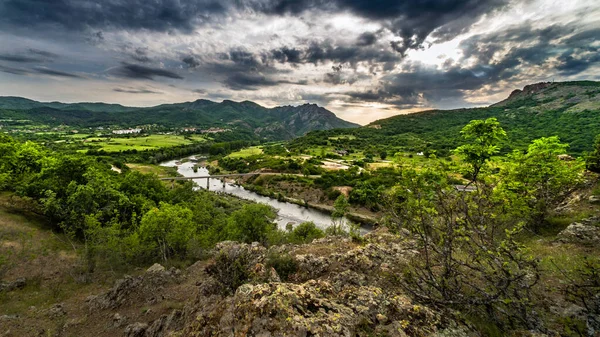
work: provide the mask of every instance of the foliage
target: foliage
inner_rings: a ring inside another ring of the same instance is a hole
[[[243,252],[239,252],[238,254],[228,254],[222,251],[206,269],[207,273],[216,279],[220,286],[223,295],[229,295],[235,291],[240,286],[248,281],[250,277],[247,266],[249,262],[249,256]]]
[[[309,243],[316,239],[321,238],[325,236],[324,232],[315,225],[314,222],[303,222],[297,226],[289,233],[288,240],[292,243],[298,244]]]
[[[496,118],[489,118],[485,120],[473,120],[461,130],[462,137],[470,143],[458,147],[455,151],[458,155],[462,156],[465,162],[471,165],[471,169],[470,174],[472,181],[476,182],[479,174],[481,170],[489,159],[500,151],[499,143],[506,137],[506,132],[501,128],[499,123]]]
[[[277,273],[282,281],[285,282],[289,280],[289,276],[297,272],[298,270],[298,264],[293,256],[288,254],[284,254],[270,253],[267,257],[266,261],[266,265],[267,269],[273,268]]]
[[[508,155],[501,171],[503,181],[502,190],[512,200],[521,200],[525,206],[523,210],[523,217],[528,218],[533,228],[537,230],[542,226],[547,217],[549,211],[559,205],[582,182],[582,176],[584,165],[581,161],[560,160],[559,155],[566,153],[568,145],[561,143],[557,137],[535,139],[526,152],[516,151]],[[514,205],[513,209],[517,209],[518,205]]]
[[[420,173],[407,169],[401,183],[390,198],[394,223],[411,231],[416,237],[421,254],[417,256],[406,271],[402,283],[405,290],[423,302],[462,310],[478,317],[484,317],[504,328],[525,327],[534,329],[537,319],[531,308],[531,291],[539,279],[536,261],[529,256],[526,249],[515,238],[524,226],[523,222],[513,218],[500,216],[504,202],[495,196],[493,187],[480,185],[476,192],[459,192],[447,183],[445,172],[428,170]]]
[[[187,243],[190,241],[195,231],[195,227],[193,221],[193,213],[188,209],[178,205],[172,205],[161,202],[158,208],[154,208],[147,212],[142,218],[138,232],[142,242],[150,247],[157,246],[161,256],[166,261],[171,254],[185,252]]]
[[[232,239],[247,243],[258,242],[264,244],[268,243],[268,237],[270,233],[277,230],[277,226],[273,221],[276,216],[271,207],[263,204],[250,204],[248,205],[244,205],[240,210],[233,212],[226,227],[226,231]]]

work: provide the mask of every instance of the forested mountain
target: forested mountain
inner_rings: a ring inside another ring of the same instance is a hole
[[[266,108],[250,101],[236,102],[226,100],[220,103],[204,100],[172,104],[165,104],[153,107],[143,108],[126,107],[116,104],[92,103],[79,103],[69,104],[56,102],[44,103],[17,97],[0,97],[0,119],[28,120],[34,123],[49,125],[67,125],[81,127],[94,127],[110,125],[124,127],[149,124],[155,124],[167,127],[195,127],[200,128],[221,127],[252,134],[258,138],[270,140],[290,139],[305,134],[310,131],[337,128],[351,128],[359,125],[339,119],[332,112],[313,104],[307,104],[295,107],[289,106]]]
[[[461,143],[460,129],[471,120],[496,117],[508,134],[508,143],[505,149],[524,148],[531,140],[541,137],[556,135],[563,141],[570,144],[569,152],[575,154],[592,150],[594,138],[600,131],[600,82],[586,81],[578,82],[542,83],[528,85],[522,90],[516,90],[504,101],[482,108],[446,110],[434,110],[393,117],[376,121],[364,127],[350,130],[333,130],[311,133],[305,137],[295,140],[293,145],[300,146],[308,144],[324,144],[329,138],[344,135],[351,135],[350,140],[344,140],[350,145],[360,148],[364,148],[378,144],[385,144],[390,147],[399,147],[417,151],[423,151],[429,149],[444,153],[457,147]]]

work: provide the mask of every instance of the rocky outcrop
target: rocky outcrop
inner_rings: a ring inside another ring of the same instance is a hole
[[[232,293],[225,294],[219,290],[219,273],[211,272],[212,276],[199,283],[199,296],[192,305],[187,306],[185,327],[181,330],[182,335],[201,336],[390,336],[466,336],[468,330],[455,323],[448,315],[413,302],[394,283],[394,277],[416,252],[412,241],[406,236],[397,236],[381,229],[366,235],[364,244],[353,243],[349,238],[329,237],[317,240],[305,245],[288,245],[266,248],[256,244],[250,245],[230,242],[218,245],[215,255],[241,258],[248,271],[248,279]],[[296,271],[288,276],[288,282],[280,282],[274,269],[268,267],[272,255],[293,257]],[[229,270],[229,266],[220,266],[225,270]]]
[[[596,245],[600,244],[600,218],[594,217],[570,224],[567,228],[559,233],[557,237],[557,241],[563,243],[573,243],[587,245]]]
[[[180,271],[173,268],[167,271],[161,265],[152,265],[145,274],[137,277],[127,276],[116,281],[114,286],[107,292],[96,296],[91,296],[86,299],[87,306],[91,310],[96,310],[115,309],[125,304],[136,303],[144,303],[148,304],[155,303],[164,299],[160,291],[166,283],[177,281],[180,275]]]
[[[25,287],[27,283],[25,278],[19,278],[14,281],[10,282],[0,282],[0,292],[7,292],[16,290],[21,289]]]

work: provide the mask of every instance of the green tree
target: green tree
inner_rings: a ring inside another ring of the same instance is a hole
[[[225,231],[227,239],[232,239],[247,243],[258,242],[263,244],[267,244],[269,234],[273,231],[277,230],[277,225],[273,222],[276,218],[276,214],[270,206],[263,204],[247,204],[240,209],[232,213],[230,217]]]
[[[350,205],[347,198],[342,194],[337,197],[334,203],[334,210],[332,214],[332,226],[326,229],[329,234],[338,235],[344,233],[343,224],[344,226],[344,218],[347,213],[349,209]]]
[[[531,309],[532,288],[538,283],[539,275],[536,262],[515,238],[523,230],[524,222],[517,218],[501,216],[505,209],[503,200],[494,197],[494,188],[481,183],[478,189],[472,192],[457,191],[448,181],[448,173],[441,168],[421,171],[405,170],[400,183],[391,194],[388,210],[392,228],[402,227],[408,229],[416,240],[419,252],[399,279],[406,292],[427,303],[468,312],[478,318],[485,318],[503,328],[518,326],[528,328],[536,327],[536,314]]]
[[[289,237],[289,241],[296,244],[308,243],[316,239],[324,237],[324,232],[315,225],[314,222],[304,222],[295,227],[290,233]]]
[[[155,208],[146,213],[142,219],[138,230],[141,240],[157,247],[163,260],[167,261],[169,257],[172,253],[184,253],[188,242],[193,237],[195,230],[195,226],[192,212],[188,209],[178,205],[171,205],[161,201],[159,208]]]
[[[506,133],[502,128],[496,118],[489,118],[485,120],[473,120],[461,130],[461,134],[464,140],[469,142],[457,148],[455,152],[463,158],[465,162],[471,166],[470,172],[471,180],[476,183],[479,174],[486,164],[489,159],[500,151],[500,142],[506,138]]]
[[[514,200],[520,200],[526,205],[523,216],[527,216],[536,230],[540,229],[547,217],[549,211],[557,206],[567,198],[580,184],[583,178],[584,163],[580,160],[574,161],[561,160],[558,156],[567,152],[568,144],[561,143],[558,136],[536,139],[529,145],[527,152],[515,151],[509,155],[502,171],[503,178],[502,191]]]

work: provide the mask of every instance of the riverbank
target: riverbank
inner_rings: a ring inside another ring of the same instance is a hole
[[[335,209],[332,205],[325,204],[306,201],[306,200],[288,197],[279,193],[267,192],[261,189],[257,189],[253,184],[240,184],[246,189],[260,195],[278,200],[295,204],[300,206],[314,209],[319,211],[328,213],[331,216]],[[345,215],[347,219],[360,225],[372,228],[378,225],[379,219],[371,216],[354,212],[350,212]]]

